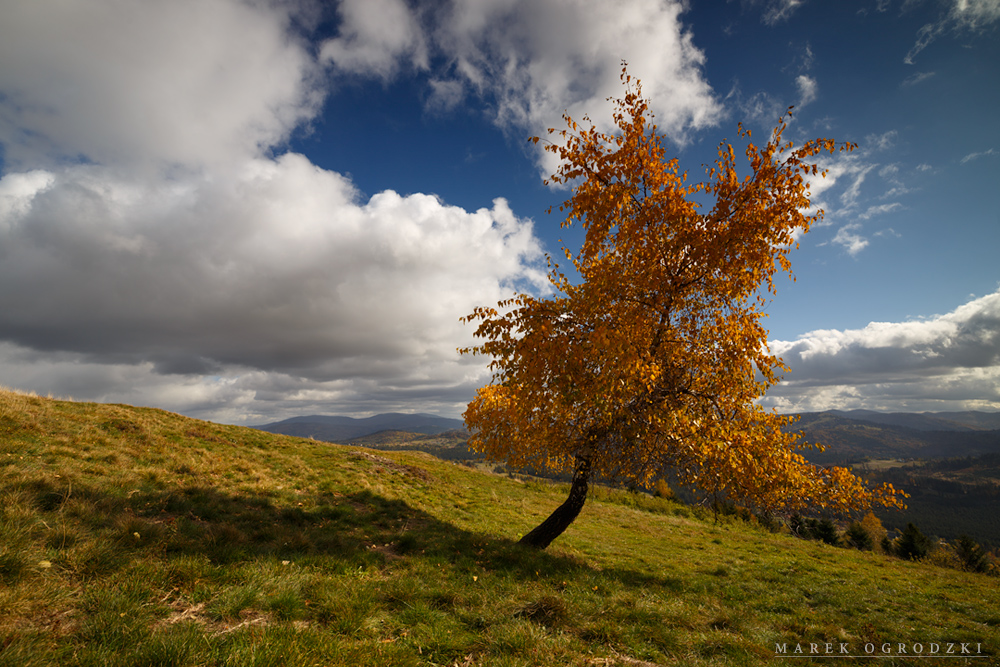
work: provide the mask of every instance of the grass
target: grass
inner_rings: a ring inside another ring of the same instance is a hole
[[[0,665],[186,665],[689,665],[830,664],[829,658],[775,657],[775,647],[845,642],[861,654],[866,644],[979,644],[976,666],[1000,662],[1000,598],[995,579],[796,539],[735,520],[714,523],[709,514],[659,498],[599,488],[575,524],[545,553],[523,549],[515,542],[564,499],[568,487],[473,471],[420,453],[375,452],[203,422],[152,409],[62,401],[0,391]],[[906,657],[880,657],[878,665],[908,665]]]

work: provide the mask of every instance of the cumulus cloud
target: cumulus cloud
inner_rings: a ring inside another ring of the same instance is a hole
[[[342,70],[354,73],[376,75],[384,79],[392,78],[402,60],[406,60],[412,67],[425,70],[428,66],[428,53],[423,32],[415,15],[403,0],[342,0],[339,5],[340,24],[338,36],[325,42],[320,53],[321,60],[330,62]]]
[[[4,384],[59,395],[157,405],[212,419],[253,423],[307,411],[369,412],[387,409],[428,409],[455,415],[487,373],[482,359],[459,358],[455,348],[471,343],[471,328],[458,321],[475,307],[539,285],[541,252],[530,221],[515,216],[503,199],[472,212],[420,193],[403,196],[389,190],[363,200],[348,178],[281,149],[292,133],[314,117],[325,96],[323,64],[372,76],[391,76],[392,59],[408,58],[421,67],[421,34],[401,2],[341,4],[341,34],[315,52],[295,31],[305,18],[295,4],[225,0],[127,3],[99,0],[80,5],[41,0],[9,7],[0,27],[0,140],[5,164],[0,184],[0,367]]]
[[[874,322],[859,330],[822,330],[810,332],[793,341],[771,341],[771,349],[791,367],[783,382],[769,391],[765,404],[787,411],[824,410],[847,406],[889,410],[929,410],[1000,409],[1000,290],[992,294],[972,300],[947,314],[924,319],[896,323]]]
[[[260,159],[247,163],[237,175],[151,184],[115,179],[102,167],[80,166],[57,173],[14,174],[0,181],[0,200],[6,213],[0,220],[0,249],[0,271],[0,338],[27,350],[73,354],[87,364],[148,366],[148,372],[197,376],[233,375],[233,371],[273,373],[317,385],[366,382],[378,387],[427,383],[446,387],[463,382],[471,367],[456,358],[455,347],[471,342],[469,328],[458,321],[476,305],[498,301],[514,287],[533,287],[544,278],[529,266],[541,256],[530,222],[516,218],[502,199],[489,208],[470,213],[420,193],[404,197],[388,190],[363,203],[344,176],[317,168],[301,155],[287,154],[276,160]]]
[[[352,2],[343,4],[344,21],[340,35],[323,44],[321,56],[345,72],[389,76],[403,60],[424,68],[430,62],[428,106],[434,111],[447,110],[471,93],[486,102],[497,125],[512,132],[544,135],[549,127],[563,128],[562,114],[568,111],[575,119],[589,113],[593,119],[609,118],[607,97],[621,95],[620,62],[627,59],[631,74],[641,78],[661,130],[682,144],[691,130],[714,124],[723,112],[701,70],[705,58],[680,20],[685,4],[676,0],[632,0],[610,3],[600,0],[573,0],[569,2],[538,2],[534,0],[456,0],[421,11],[410,10],[401,0],[380,0],[376,3]],[[556,165],[548,154],[538,153],[546,174]]]
[[[251,157],[285,140],[294,128],[317,112],[322,97],[313,81],[318,72],[304,45],[288,30],[292,17],[286,4],[218,0],[124,3],[101,0],[83,3],[39,1],[6,3],[0,27],[0,136],[7,170],[45,166],[67,161],[112,164],[131,170],[182,166],[191,169]]]
[[[510,123],[540,131],[562,125],[560,118],[565,109],[577,118],[589,112],[594,118],[604,118],[605,97],[620,95],[618,63],[627,59],[633,74],[643,79],[647,96],[651,98],[661,129],[681,142],[687,130],[714,123],[721,111],[701,71],[705,55],[693,45],[693,35],[681,25],[682,3],[653,0],[633,0],[623,3],[608,3],[597,0],[580,0],[568,3],[542,3],[526,0],[465,0],[454,4],[454,10],[437,34],[446,51],[456,59],[456,70],[469,84],[486,89],[496,100],[496,118],[502,124]]]

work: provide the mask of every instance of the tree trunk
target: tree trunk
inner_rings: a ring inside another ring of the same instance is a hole
[[[589,457],[577,456],[575,468],[569,495],[566,501],[561,505],[542,523],[522,538],[519,543],[542,550],[566,530],[579,514],[585,502],[588,490],[588,484],[591,473],[591,462]]]

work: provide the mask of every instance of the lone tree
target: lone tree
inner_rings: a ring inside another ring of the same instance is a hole
[[[746,506],[790,510],[816,506],[839,512],[900,503],[891,484],[872,490],[844,468],[816,468],[799,455],[798,435],[781,431],[792,418],[763,410],[756,402],[787,366],[769,351],[761,317],[777,269],[791,273],[788,252],[822,212],[807,214],[810,201],[805,175],[820,172],[808,159],[822,152],[849,151],[854,146],[820,138],[797,148],[783,139],[787,121],[783,117],[764,147],[747,146],[750,173],[739,179],[733,147],[724,141],[705,182],[689,184],[676,159],[668,159],[639,83],[622,69],[625,97],[615,102],[616,134],[600,133],[585,116],[583,128],[566,114],[567,130],[548,130],[561,140],[544,147],[562,160],[550,182],[574,186],[573,194],[559,209],[567,214],[562,226],[581,225],[586,234],[580,252],[563,251],[582,279],[573,283],[550,258],[549,278],[555,295],[544,299],[523,293],[492,307],[479,307],[463,320],[477,322],[481,344],[460,351],[491,356],[492,383],[480,389],[464,414],[475,450],[512,465],[574,472],[568,499],[520,542],[543,550],[573,522],[583,506],[594,475],[645,486],[665,477]],[[702,213],[702,200],[715,201],[710,211]],[[740,136],[750,140],[750,132],[739,125]]]

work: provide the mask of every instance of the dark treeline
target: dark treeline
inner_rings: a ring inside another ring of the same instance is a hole
[[[916,464],[876,471],[864,471],[863,476],[872,483],[888,482],[910,494],[906,510],[876,513],[888,529],[901,530],[910,522],[918,524],[927,534],[946,539],[954,539],[964,534],[991,548],[1000,547],[1000,514],[996,511],[1000,503],[1000,454],[988,454],[976,457],[966,457],[922,462]]]

